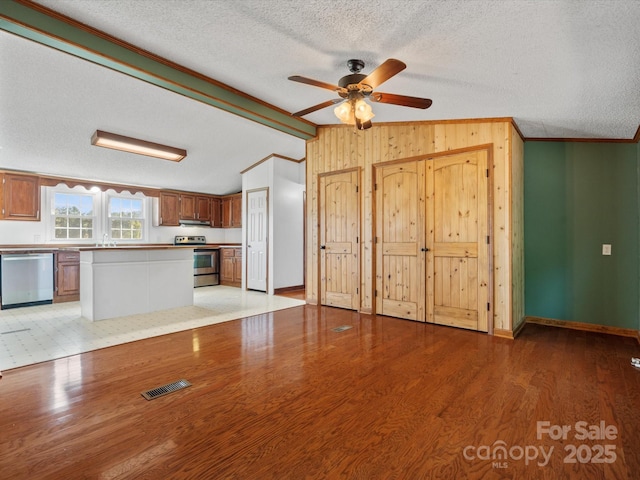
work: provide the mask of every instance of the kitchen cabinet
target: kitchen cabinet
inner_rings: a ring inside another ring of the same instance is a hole
[[[54,290],[54,303],[74,301],[79,301],[80,295],[80,251],[59,251],[56,255],[55,272],[54,277],[55,281]]]
[[[1,187],[0,204],[1,202],[0,218],[7,220],[40,221],[40,181],[39,176],[19,174],[5,172],[0,174],[2,178]]]
[[[211,220],[211,197],[203,195],[201,195],[173,192],[161,192],[159,201],[160,211],[160,225],[167,226],[176,226],[180,224],[180,220],[201,220],[207,222]]]
[[[240,286],[242,281],[242,248],[235,248],[221,247],[221,260],[220,285],[236,286]]]
[[[161,192],[159,196],[159,205],[160,209],[159,214],[159,224],[165,226],[178,226],[180,218],[180,196],[178,193],[168,192]]]
[[[222,198],[222,228],[238,228],[242,227],[242,192],[237,194],[229,195]]]
[[[215,197],[211,197],[211,226],[213,227],[222,228],[222,202],[221,198]]]
[[[196,196],[188,194],[179,194],[180,210],[180,219],[195,220],[197,216],[196,207]]]
[[[197,196],[195,201],[195,205],[196,219],[204,221],[211,221],[212,217],[211,212],[211,197],[205,196]]]

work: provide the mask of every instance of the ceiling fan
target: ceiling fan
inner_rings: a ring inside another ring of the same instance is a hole
[[[425,109],[431,106],[433,100],[429,99],[379,92],[374,91],[377,87],[406,68],[406,64],[396,59],[387,60],[367,75],[360,73],[365,65],[363,61],[358,59],[350,59],[346,64],[352,73],[341,78],[336,85],[331,84],[297,75],[288,77],[289,80],[331,90],[338,93],[339,98],[333,99],[294,113],[291,115],[299,117],[333,105],[339,104],[333,111],[342,123],[354,125],[359,129],[363,130],[371,127],[371,119],[374,115],[371,106],[364,101],[368,99],[373,102],[393,104],[415,108]]]

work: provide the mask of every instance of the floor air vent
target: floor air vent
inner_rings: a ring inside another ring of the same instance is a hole
[[[183,379],[172,383],[157,387],[153,389],[140,393],[145,399],[150,400],[154,399],[185,388],[192,385],[187,381]]]
[[[352,328],[352,326],[350,325],[341,325],[343,326],[339,326],[332,329],[332,331],[337,332],[339,333]]]

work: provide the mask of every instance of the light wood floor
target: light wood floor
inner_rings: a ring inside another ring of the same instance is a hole
[[[466,331],[324,307],[304,306],[107,348],[68,358],[6,371],[0,382],[0,479],[446,479],[637,479],[640,466],[640,371],[629,365],[631,356],[640,356],[638,343],[631,339],[528,324],[515,342]],[[618,429],[614,439],[576,440],[576,422],[605,426]],[[184,378],[193,386],[148,402],[139,392]],[[571,426],[566,439],[538,438],[537,423],[546,421],[552,426]],[[507,459],[485,459],[500,446],[506,447]],[[331,329],[340,325],[353,326],[339,334]],[[547,464],[539,451],[550,452]]]

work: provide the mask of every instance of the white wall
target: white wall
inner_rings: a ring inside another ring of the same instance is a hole
[[[277,227],[274,231],[273,248],[274,262],[278,267],[274,272],[273,284],[275,289],[296,286],[304,285],[304,228],[303,193],[305,189],[305,183],[299,184],[299,170],[305,168],[294,162],[278,159],[274,164],[274,185],[272,197],[274,201],[274,223]]]
[[[246,218],[246,191],[268,187],[268,264],[267,293],[272,294],[276,289],[303,285],[304,281],[304,230],[303,193],[305,189],[305,162],[297,163],[277,157],[273,157],[257,165],[242,175],[243,189],[243,218]],[[243,222],[242,238],[246,239],[245,222]],[[246,285],[245,278],[243,278],[243,289]],[[246,253],[242,261],[246,261]],[[242,271],[246,271],[245,264]]]

